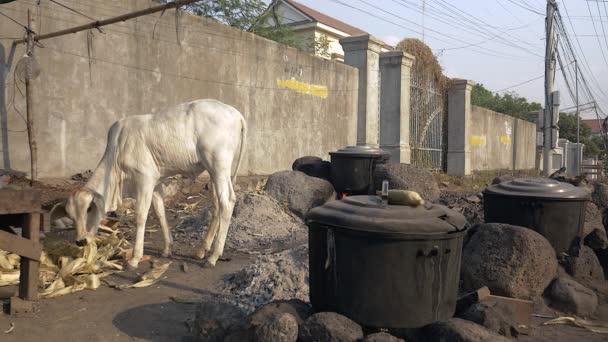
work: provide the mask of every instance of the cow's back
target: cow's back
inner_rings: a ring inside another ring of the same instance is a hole
[[[158,172],[164,176],[179,173],[200,173],[200,161],[205,157],[204,153],[224,148],[232,148],[240,142],[240,133],[242,116],[235,108],[215,100],[198,100],[192,102],[181,104],[167,108],[155,114],[137,115],[131,116],[121,120],[122,129],[120,133],[119,143],[123,152],[122,162],[129,168],[140,168],[146,165],[154,164],[158,168]]]

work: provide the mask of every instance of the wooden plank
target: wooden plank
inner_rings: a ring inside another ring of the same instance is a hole
[[[41,212],[40,201],[40,191],[32,189],[0,189],[0,215],[5,214],[19,214],[35,212]]]
[[[38,300],[39,265],[40,253],[38,253],[38,258],[31,258],[25,257],[21,259],[21,268],[19,290],[19,297],[26,300]],[[40,219],[41,217],[39,213],[33,213],[25,216],[23,227],[23,238],[30,239],[30,243],[36,243],[40,247]]]
[[[13,253],[17,254],[23,257],[39,261],[41,254],[42,250],[41,245],[38,241],[31,241],[27,239],[22,238],[16,235],[8,233],[4,231],[0,231],[0,249]]]
[[[515,316],[516,321],[518,325],[517,330],[522,334],[529,334],[530,327],[533,310],[533,303],[532,301],[513,298],[499,296],[493,295],[489,295],[481,302],[488,303],[493,303],[500,302],[505,304],[510,307],[513,312]]]
[[[456,308],[456,314],[466,311],[469,307],[486,299],[490,294],[489,287],[485,286],[475,291],[466,294],[458,298]]]
[[[41,230],[46,233],[50,232],[51,230],[50,214],[48,211],[44,211],[44,209],[40,215],[41,229]]]

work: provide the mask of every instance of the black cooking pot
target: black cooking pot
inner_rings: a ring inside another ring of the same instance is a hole
[[[373,186],[373,173],[377,164],[384,163],[391,157],[388,152],[378,148],[367,146],[349,146],[334,152],[330,152],[331,160],[331,181],[338,194],[359,195],[371,195],[375,194],[375,190]]]
[[[459,282],[462,242],[466,224],[464,216],[443,206],[430,204],[418,207],[387,205],[378,196],[352,196],[340,201],[334,201],[311,210],[307,216],[309,228],[309,267],[310,299],[315,311],[332,311],[340,313],[367,327],[386,328],[409,328],[420,327],[438,320],[447,320],[454,314]]]
[[[484,213],[485,221],[489,223],[505,223],[530,228],[544,236],[552,245],[558,255],[569,251],[577,253],[583,236],[583,230],[585,219],[585,207],[590,195],[585,189],[551,179],[545,178],[532,178],[528,179],[517,179],[493,185],[484,190]]]

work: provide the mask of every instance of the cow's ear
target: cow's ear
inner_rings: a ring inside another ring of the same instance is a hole
[[[65,207],[66,209],[67,200],[65,200],[61,202],[54,205],[50,211],[49,216],[50,214],[50,221],[53,222],[56,220],[66,217],[70,217],[67,213]]]

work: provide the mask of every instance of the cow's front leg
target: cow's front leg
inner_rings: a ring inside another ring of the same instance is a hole
[[[152,199],[154,186],[140,186],[137,192],[135,212],[136,218],[136,232],[133,256],[128,263],[130,268],[135,269],[137,268],[139,263],[143,256],[145,226]],[[150,182],[149,184],[154,184]]]

